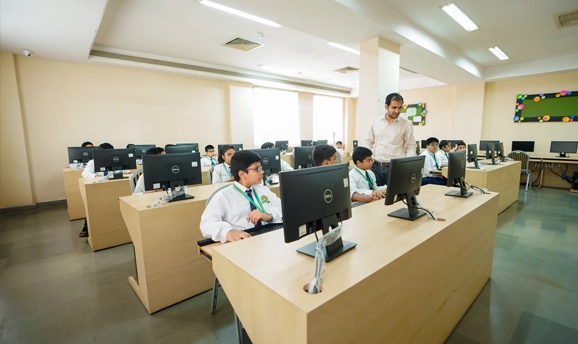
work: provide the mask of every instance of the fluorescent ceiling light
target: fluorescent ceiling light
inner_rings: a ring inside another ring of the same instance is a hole
[[[509,58],[498,46],[491,48],[487,49],[495,55],[495,56],[501,60],[508,60]]]
[[[269,66],[265,65],[259,65],[260,69],[261,68],[275,72],[286,74],[296,74],[301,75],[302,73],[295,70],[286,68]]]
[[[440,6],[440,8],[450,16],[467,31],[473,31],[478,29],[477,25],[452,2]]]
[[[338,48],[355,54],[360,55],[360,52],[357,50],[350,48],[347,47],[333,42],[328,42],[327,44],[336,48]]]
[[[267,25],[277,28],[281,27],[281,25],[272,21],[256,16],[234,9],[226,6],[215,3],[211,1],[203,0],[198,1],[204,5],[226,12],[232,14],[248,19]]]

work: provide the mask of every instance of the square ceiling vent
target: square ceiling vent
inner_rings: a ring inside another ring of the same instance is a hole
[[[572,10],[574,11],[570,11],[562,13],[556,14],[554,15],[555,23],[558,29],[578,25],[578,10]]]
[[[357,72],[359,71],[359,68],[356,68],[347,66],[343,68],[335,70],[334,71],[339,73],[346,74]]]
[[[263,44],[256,42],[244,39],[237,37],[232,40],[222,44],[224,46],[239,50],[246,51],[250,51],[258,48],[262,46],[263,46]]]

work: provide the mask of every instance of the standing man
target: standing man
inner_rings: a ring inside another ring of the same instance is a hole
[[[372,120],[366,141],[366,146],[373,151],[374,162],[372,169],[376,177],[377,185],[385,185],[388,181],[388,176],[390,160],[394,158],[408,157],[416,155],[416,146],[412,122],[399,116],[404,101],[401,95],[397,93],[391,93],[386,97],[385,104],[385,108],[386,112],[385,116],[376,117]]]

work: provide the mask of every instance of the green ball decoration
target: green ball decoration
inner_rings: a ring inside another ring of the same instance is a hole
[[[520,99],[524,96],[522,94],[518,94],[517,97],[517,99]]]
[[[422,103],[420,103],[422,102],[418,103],[418,106],[421,107]]]
[[[522,121],[526,118],[523,117],[521,117],[520,120]]]

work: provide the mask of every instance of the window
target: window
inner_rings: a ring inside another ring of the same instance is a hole
[[[300,142],[299,119],[298,93],[294,92],[263,88],[254,88],[254,118],[255,144],[258,148],[265,142],[274,142],[277,140],[289,140],[290,144],[297,144]]]
[[[327,140],[331,144],[337,141],[343,141],[343,99],[334,97],[322,96],[315,95],[313,98],[313,130],[314,140]]]

